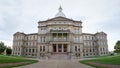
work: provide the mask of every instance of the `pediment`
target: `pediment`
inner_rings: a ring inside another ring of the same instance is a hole
[[[63,17],[56,17],[54,18],[46,20],[49,21],[72,21],[74,20]]]
[[[43,21],[39,21],[39,23],[42,23],[50,21],[67,21],[78,22],[83,23],[80,21],[78,21],[64,17],[56,17]]]

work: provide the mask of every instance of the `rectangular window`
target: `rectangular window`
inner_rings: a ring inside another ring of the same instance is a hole
[[[77,51],[77,46],[75,46],[75,51]]]
[[[42,46],[40,46],[40,51],[42,51]]]
[[[43,51],[45,51],[45,46],[43,46]]]
[[[34,52],[34,49],[32,49],[32,52]]]

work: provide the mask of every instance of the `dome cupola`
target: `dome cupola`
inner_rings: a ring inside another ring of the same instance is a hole
[[[59,12],[54,16],[57,17],[66,17],[64,13],[61,11],[63,10],[61,6],[59,8]]]

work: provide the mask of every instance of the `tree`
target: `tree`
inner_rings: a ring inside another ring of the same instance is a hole
[[[11,55],[12,51],[11,47],[7,47],[6,51],[7,55]]]
[[[117,41],[114,47],[115,51],[114,49],[114,52],[119,53],[120,53],[120,41]]]
[[[3,53],[6,48],[6,47],[3,42],[0,42],[0,54]]]

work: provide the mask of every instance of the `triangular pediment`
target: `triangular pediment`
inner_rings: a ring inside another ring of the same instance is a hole
[[[64,17],[56,17],[43,21],[39,21],[39,23],[42,22],[40,23],[51,21],[67,21],[78,22],[83,23],[80,21],[78,21]]]
[[[63,17],[56,17],[54,18],[46,20],[49,21],[72,21],[74,20]]]

